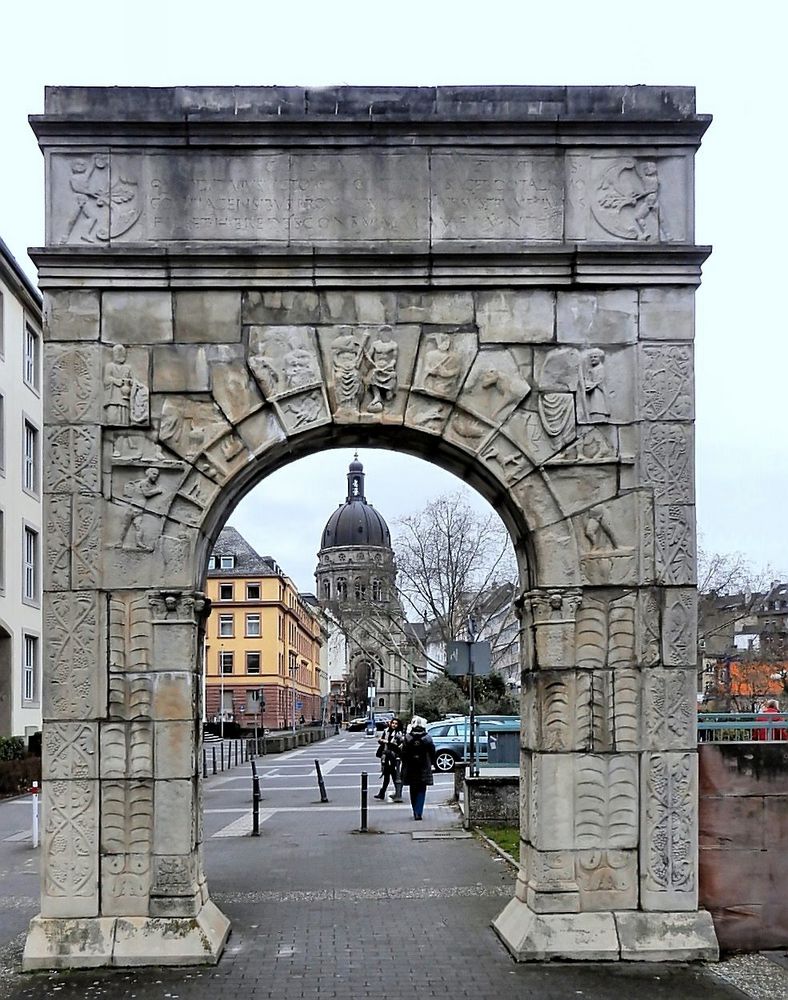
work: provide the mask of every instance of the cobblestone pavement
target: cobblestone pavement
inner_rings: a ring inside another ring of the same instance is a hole
[[[497,1000],[501,998],[615,1000],[726,1000],[747,995],[700,966],[625,964],[513,964],[489,926],[512,892],[513,871],[475,839],[413,839],[410,834],[458,830],[457,814],[445,805],[452,779],[444,777],[429,791],[424,823],[414,825],[408,806],[376,802],[370,812],[370,834],[358,833],[358,773],[365,766],[370,772],[371,791],[376,791],[376,763],[371,742],[346,734],[311,748],[262,763],[264,820],[260,839],[225,832],[247,813],[250,788],[246,773],[228,774],[206,782],[206,859],[212,896],[234,923],[225,954],[216,967],[85,971],[21,975],[17,970],[24,936],[19,933],[0,946],[0,996],[13,1000],[110,997],[114,1000],[221,1000],[225,997],[348,1000],[421,996]],[[314,777],[314,757],[322,762],[330,803],[321,807]]]

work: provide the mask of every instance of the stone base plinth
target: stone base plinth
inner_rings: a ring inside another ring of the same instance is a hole
[[[707,912],[667,913],[631,911],[596,913],[536,913],[524,902],[517,898],[511,900],[491,925],[516,961],[574,960],[581,961],[617,960],[660,961],[716,961],[720,956],[711,916]]]
[[[106,966],[183,965],[215,964],[221,955],[230,932],[230,922],[209,899],[194,918],[121,917],[79,918],[45,918],[37,915],[31,922],[23,956],[23,970],[78,968]]]

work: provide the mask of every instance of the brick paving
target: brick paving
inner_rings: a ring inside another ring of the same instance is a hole
[[[587,1000],[729,1000],[746,996],[702,967],[620,963],[514,964],[489,926],[511,892],[514,876],[510,867],[476,840],[412,840],[414,825],[407,806],[383,805],[370,812],[370,834],[357,833],[358,817],[353,811],[321,811],[304,766],[277,791],[277,778],[263,779],[264,806],[273,808],[258,840],[248,837],[208,839],[206,859],[212,896],[234,923],[225,954],[216,967],[81,971],[22,975],[12,969],[24,943],[21,934],[0,951],[11,971],[0,975],[0,995],[6,1000],[94,1000],[222,1000],[226,998],[276,998],[280,1000],[359,1000],[369,997],[397,1000],[401,997],[556,1000],[581,996]],[[326,778],[332,804],[354,805],[358,795],[347,787],[363,765],[375,774],[371,750],[343,735],[322,747],[318,756],[344,755]],[[414,824],[421,831],[458,826],[456,815],[444,806],[449,781],[429,791],[424,824]],[[247,795],[246,785],[210,784],[206,785],[206,809],[241,809]],[[210,813],[207,817],[218,830],[234,816]],[[306,766],[317,753],[310,749]]]

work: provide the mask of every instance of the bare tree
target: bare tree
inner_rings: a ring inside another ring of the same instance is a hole
[[[394,545],[397,556],[400,595],[408,613],[434,625],[443,643],[467,636],[468,618],[474,616],[477,634],[495,609],[485,609],[485,598],[494,587],[517,580],[513,546],[504,525],[492,510],[485,516],[474,511],[463,494],[458,492],[437,497],[420,511],[400,519]]]

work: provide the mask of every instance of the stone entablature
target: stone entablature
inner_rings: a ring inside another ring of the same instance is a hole
[[[692,157],[707,123],[688,88],[529,88],[301,91],[285,89],[54,90],[34,125],[47,157],[48,245],[35,253],[46,298],[46,500],[49,515],[44,716],[72,750],[45,779],[44,896],[25,952],[27,967],[216,959],[227,932],[202,877],[199,778],[194,769],[199,670],[201,586],[211,545],[228,512],[254,482],[300,456],[328,447],[381,444],[422,456],[463,477],[498,509],[511,533],[520,566],[524,656],[520,878],[496,928],[516,957],[708,957],[716,947],[708,916],[697,911],[697,758],[694,733],[695,621],[693,294],[707,250],[692,245]],[[113,753],[93,754],[103,738]]]

